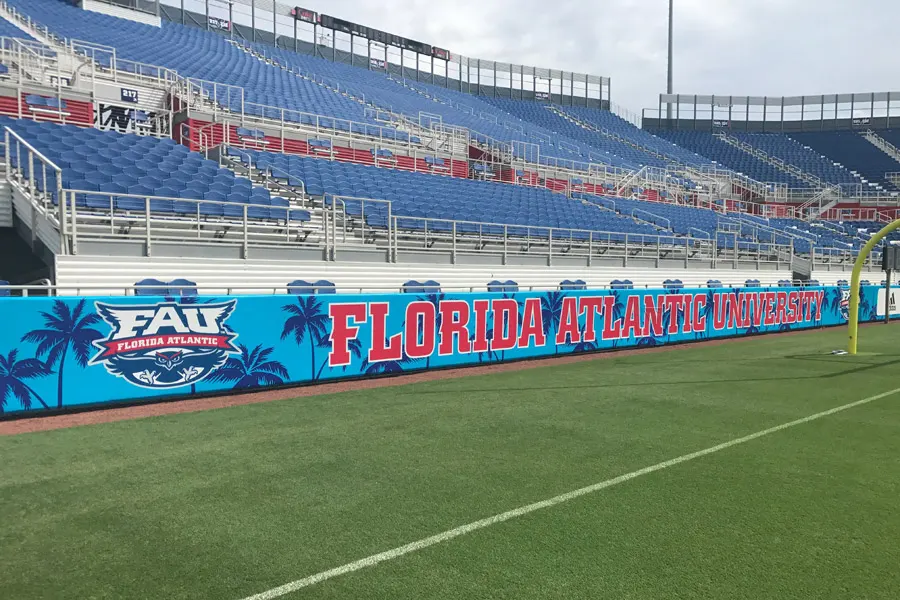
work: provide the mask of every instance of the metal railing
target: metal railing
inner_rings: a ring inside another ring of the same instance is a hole
[[[299,220],[291,219],[296,207],[276,206],[62,188],[62,171],[7,127],[6,150],[7,174],[59,229],[61,241],[60,253],[78,254],[79,243],[88,240],[125,240],[141,243],[144,253],[152,256],[154,245],[170,243],[237,246],[245,258],[251,248],[304,246],[325,249],[327,257],[335,261],[339,250],[350,247],[387,250],[387,261],[396,262],[401,252],[449,252],[454,262],[460,253],[501,255],[504,263],[514,255],[546,256],[549,264],[558,258],[584,257],[589,265],[593,259],[618,259],[626,266],[629,260],[683,261],[686,267],[692,260],[709,263],[750,261],[758,264],[783,262],[782,255],[790,250],[776,244],[742,242],[735,237],[734,243],[721,245],[715,240],[693,237],[649,235],[430,218],[396,213],[391,202],[385,200],[331,196],[321,221],[313,225],[312,214]]]
[[[665,227],[666,229],[671,230],[671,222],[669,219],[642,209],[634,208],[631,212],[631,216],[636,219],[661,227]],[[660,221],[665,224],[663,226]]]
[[[187,100],[185,108],[190,112],[199,110],[212,111],[214,117],[221,113],[229,113],[243,123],[254,122],[254,118],[261,118],[272,124],[277,122],[282,129],[290,129],[292,120],[281,117],[281,108],[255,104],[250,113],[246,110],[244,88],[213,82],[206,82],[193,78],[184,78],[175,71],[167,68],[122,59],[117,56],[114,48],[90,42],[60,38],[26,15],[22,15],[4,1],[0,1],[0,7],[15,21],[48,39],[60,48],[87,59],[90,65],[78,67],[76,76],[88,78],[93,81],[100,79],[139,81],[169,89],[174,88],[181,100]],[[581,164],[573,160],[556,158],[549,166],[574,170],[601,171],[611,179],[619,176],[607,165],[594,166],[588,163]],[[753,181],[748,178],[727,170],[717,169],[736,181],[741,181],[769,199],[779,198],[778,187]],[[293,67],[281,64],[279,60],[248,46],[246,50],[299,76],[316,79],[314,75],[306,74]],[[502,123],[513,131],[523,131],[520,124]],[[451,100],[452,106],[463,111],[464,105]],[[528,135],[541,139],[543,134],[532,130]],[[319,119],[335,122],[334,118],[315,115]],[[279,112],[279,118],[269,118],[265,116]],[[486,116],[498,122],[495,114]],[[648,152],[657,152],[652,149],[644,148]],[[477,112],[469,107],[473,115]],[[409,83],[410,87],[415,88],[415,84]],[[322,85],[330,85],[323,80]],[[633,145],[638,143],[626,140]],[[341,90],[339,82],[336,89]]]
[[[145,255],[151,256],[154,244],[175,242],[186,244],[223,245],[241,247],[243,256],[248,256],[250,247],[321,246],[320,239],[310,237],[315,231],[306,221],[296,218],[309,211],[297,207],[145,195],[64,189],[62,207],[66,219],[63,224],[73,254],[78,254],[78,244],[85,240],[104,240],[119,239],[143,242]]]
[[[273,188],[286,197],[298,200],[301,204],[312,208],[312,203],[306,194],[305,184],[301,178],[281,169],[270,165],[265,168],[254,166],[254,157],[243,149],[224,146],[224,152],[219,152],[218,163],[236,172],[244,171],[249,179],[270,190]],[[242,160],[236,163],[230,159],[229,149],[237,153]]]
[[[139,285],[114,283],[103,284],[65,283],[54,284],[47,280],[40,282],[0,286],[0,292],[6,292],[15,297],[116,296],[156,295],[175,300],[190,297],[181,295],[182,286],[177,286],[179,293],[174,293],[164,284]],[[291,295],[289,284],[271,285],[258,284],[252,285],[232,285],[218,282],[199,283],[196,289],[199,296],[270,295]],[[387,285],[383,286],[339,284],[334,287],[311,285],[296,286],[322,293],[336,292],[342,294],[404,293],[406,288],[402,285]],[[707,282],[683,285],[689,289],[717,289],[724,292],[728,289],[747,288],[745,281],[727,281],[711,286]],[[440,285],[441,293],[458,293],[488,292],[488,283],[477,285]],[[561,284],[517,285],[519,292],[558,291],[566,288]],[[611,284],[589,284],[586,291],[623,289]],[[663,289],[663,284],[632,284],[631,289]],[[809,285],[808,281],[783,279],[779,281],[790,281],[793,287],[805,287]],[[773,277],[771,284],[761,283],[761,287],[778,288]]]
[[[396,262],[396,225],[391,201],[367,198],[335,195],[325,195],[325,241],[326,259],[336,261],[339,245],[350,245],[358,247],[360,243],[379,248],[378,241],[387,242],[388,262]]]
[[[221,120],[219,115],[235,117],[243,126],[255,124],[277,126],[283,139],[286,131],[297,130],[307,133],[311,130],[330,138],[355,137],[360,136],[369,139],[377,139],[380,146],[390,148],[402,147],[408,149],[416,146],[411,133],[405,141],[396,140],[396,135],[385,135],[384,129],[379,129],[376,136],[372,130],[381,126],[247,102],[243,88],[195,78],[183,78],[173,70],[119,58],[114,48],[95,43],[72,40],[63,42],[66,49],[87,59],[88,68],[81,75],[92,80],[126,77],[144,79],[147,83],[173,89],[184,104],[177,107],[186,109],[189,115],[195,112],[212,113],[213,120]],[[544,161],[535,160],[534,168],[548,167],[557,170],[581,171],[604,177],[607,182],[627,175],[628,171],[602,164],[553,157]],[[487,140],[492,152],[500,152],[504,163],[512,163],[513,156],[509,144],[495,140]],[[425,135],[461,139],[459,132],[468,129],[455,126],[451,127],[452,131],[445,132],[438,122]],[[401,114],[402,121],[412,128],[414,124]],[[541,132],[530,132],[539,138]],[[521,130],[521,125],[515,125],[516,130]],[[428,141],[419,139],[419,143]]]
[[[0,0],[0,9],[4,10],[14,22],[44,37],[60,43],[64,43],[64,39],[60,38],[51,32],[47,27],[31,18],[30,15],[25,15],[19,12],[15,7],[11,6],[4,0]]]
[[[7,180],[17,185],[32,199],[33,209],[29,225],[32,235],[32,241],[36,240],[38,217],[44,216],[55,220],[59,223],[65,223],[67,217],[64,203],[58,201],[63,195],[63,178],[62,169],[9,127],[5,126],[3,131],[5,176]],[[68,253],[65,226],[60,228],[60,247],[53,249],[64,255]],[[54,204],[58,204],[58,213],[54,214]]]

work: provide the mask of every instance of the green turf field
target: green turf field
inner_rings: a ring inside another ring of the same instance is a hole
[[[900,327],[862,329],[859,357],[826,355],[846,341],[843,329],[595,361],[516,372],[0,438],[0,599],[242,599],[489,517],[892,390],[896,393],[616,483],[602,489],[277,596],[287,599],[679,599],[898,599],[900,592]]]

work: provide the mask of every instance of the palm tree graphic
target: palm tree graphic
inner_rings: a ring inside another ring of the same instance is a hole
[[[823,302],[823,307],[832,311],[836,314],[840,314],[840,307],[843,295],[843,290],[839,287],[829,288],[826,294],[825,300]]]
[[[82,368],[86,368],[95,341],[104,337],[101,333],[91,327],[101,322],[97,313],[85,314],[86,301],[82,298],[72,310],[68,304],[60,300],[54,302],[51,313],[42,312],[46,328],[31,331],[23,336],[22,341],[37,343],[36,357],[42,359],[46,356],[46,363],[50,369],[58,364],[58,384],[57,407],[63,408],[64,372],[69,347],[73,351],[77,365]]]
[[[27,358],[19,361],[17,350],[11,350],[7,356],[0,355],[0,415],[4,412],[7,401],[11,395],[21,402],[23,409],[27,410],[31,408],[32,398],[36,399],[45,409],[49,409],[48,405],[31,387],[26,384],[24,380],[48,376],[53,373],[49,366],[44,362],[36,358]]]
[[[598,344],[595,342],[588,342],[584,341],[586,327],[582,326],[579,331],[580,335],[580,341],[574,345],[572,352],[575,353],[582,353],[594,351],[598,348]]]
[[[503,293],[501,298],[509,300],[516,300],[517,306],[517,320],[518,326],[515,332],[510,332],[510,323],[506,322],[506,327],[504,328],[507,334],[511,333],[517,337],[522,324],[525,302],[519,299],[518,298],[516,293]],[[500,360],[501,362],[505,361],[505,350],[500,351]],[[493,330],[492,330],[490,347],[493,348]],[[499,333],[502,336],[504,332],[502,329]]]
[[[870,304],[869,299],[865,292],[864,288],[860,286],[858,295],[859,299],[859,303],[858,307],[859,313],[863,315],[863,320],[867,317],[871,318],[874,313],[877,317],[876,311],[871,308]]]
[[[631,295],[627,292],[623,291],[613,291],[612,295],[615,299],[612,309],[612,321],[614,322],[618,321],[621,322],[624,318],[626,310],[627,299]],[[620,340],[615,338],[612,342],[612,347],[616,348]]]
[[[366,375],[383,374],[394,374],[403,372],[408,366],[413,365],[421,359],[414,359],[409,357],[404,350],[401,359],[397,360],[389,360],[370,363],[366,357],[362,362],[360,371]],[[384,340],[385,348],[389,343],[389,338]]]
[[[481,352],[477,352],[478,362],[482,363],[486,362],[491,363],[499,359],[499,354],[492,349],[493,337],[494,330],[489,328],[486,332],[486,339],[488,342],[488,350]],[[473,332],[470,336],[469,340],[470,344],[474,344],[477,335]]]
[[[240,356],[229,358],[224,365],[211,374],[207,381],[216,382],[235,382],[234,389],[243,389],[284,384],[289,377],[288,371],[282,363],[269,359],[275,348],[264,348],[258,344],[251,352],[246,345],[239,344]]]
[[[556,331],[560,323],[563,300],[565,296],[562,292],[556,291],[551,291],[541,296],[541,311],[542,327],[544,335],[549,339],[551,339],[552,332]],[[555,354],[559,354],[559,347],[554,341]]]
[[[360,359],[362,356],[362,342],[358,339],[354,338],[347,341],[348,349],[356,359]],[[314,379],[319,380],[321,375],[328,363],[328,358],[326,357],[323,361]],[[319,347],[326,348],[330,348],[330,341],[325,337]],[[345,365],[341,368],[345,372],[350,365]]]
[[[702,310],[701,315],[706,325],[706,330],[695,332],[695,339],[701,340],[705,337],[709,337],[710,324],[714,319],[716,295],[715,290],[709,290],[706,295],[706,302]]]
[[[669,336],[668,329],[671,322],[671,310],[666,309],[662,311],[661,324],[662,335],[660,337],[656,337],[649,335],[640,339],[637,344],[638,347],[653,347],[667,344]]]
[[[317,377],[316,368],[315,351],[316,347],[323,347],[327,342],[327,333],[328,317],[324,310],[323,304],[313,295],[306,295],[297,297],[297,303],[285,305],[282,310],[291,315],[285,322],[281,336],[282,341],[292,335],[298,347],[308,338],[310,349],[310,380],[315,381]]]
[[[442,316],[440,310],[440,302],[446,298],[445,294],[438,292],[433,293],[429,293],[423,296],[417,297],[417,301],[422,301],[431,303],[435,309],[435,339],[436,339],[442,323]],[[426,368],[430,368],[430,361],[431,357],[430,356],[426,358]],[[420,326],[419,329],[420,333],[419,336],[421,341],[422,336],[424,335]]]

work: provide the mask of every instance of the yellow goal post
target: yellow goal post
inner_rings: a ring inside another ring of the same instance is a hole
[[[848,346],[848,353],[852,355],[857,354],[859,292],[862,269],[871,250],[888,234],[900,227],[900,218],[887,225],[870,239],[860,251],[856,259],[852,273],[850,290],[848,324],[849,341]]]

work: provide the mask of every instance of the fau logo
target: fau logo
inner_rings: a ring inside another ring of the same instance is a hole
[[[839,305],[841,317],[845,320],[849,320],[849,307],[851,291],[847,290],[841,290],[842,295],[840,305]]]
[[[226,361],[228,355],[240,351],[231,343],[238,336],[224,324],[235,308],[237,300],[222,303],[191,305],[169,302],[152,305],[114,305],[95,302],[96,312],[113,328],[108,338],[93,343],[101,351],[90,360],[91,365],[103,364],[110,374],[123,378],[136,386],[155,389],[173,388],[193,384],[206,378]]]

